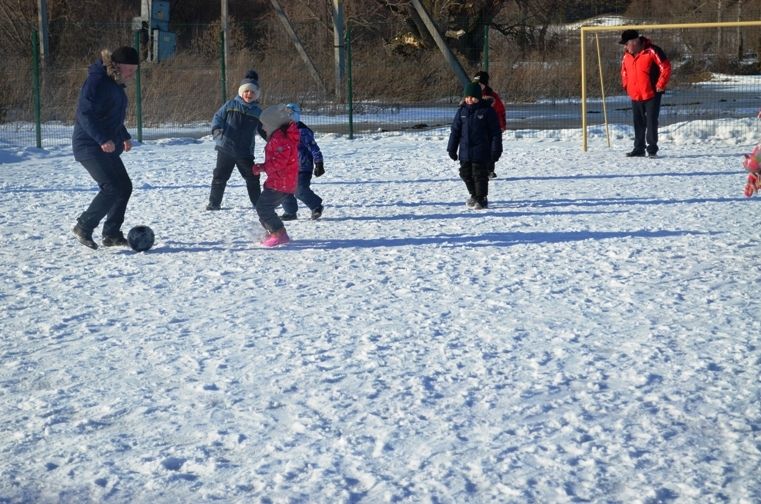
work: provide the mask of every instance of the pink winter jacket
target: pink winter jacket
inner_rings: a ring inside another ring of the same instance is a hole
[[[264,172],[268,175],[263,187],[282,192],[292,194],[296,192],[298,177],[298,147],[300,139],[299,129],[295,123],[291,122],[285,132],[280,127],[273,132],[265,147],[265,160],[263,164],[254,164],[252,173]]]

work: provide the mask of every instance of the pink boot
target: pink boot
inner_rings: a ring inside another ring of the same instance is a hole
[[[260,244],[266,247],[273,247],[285,244],[289,242],[290,240],[285,228],[283,228],[273,233],[269,233]]]

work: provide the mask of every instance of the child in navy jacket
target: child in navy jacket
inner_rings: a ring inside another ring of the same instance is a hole
[[[488,102],[481,100],[481,87],[476,83],[469,83],[464,90],[464,101],[458,109],[452,124],[447,150],[451,160],[460,160],[459,173],[470,195],[466,205],[475,209],[483,209],[488,207],[488,190],[489,174],[492,164],[498,160],[502,153],[502,137],[497,115]]]
[[[324,174],[323,156],[319,147],[315,140],[313,131],[300,121],[301,107],[293,102],[286,105],[289,110],[293,121],[297,124],[300,133],[299,152],[299,163],[298,184],[295,195],[290,195],[283,201],[282,205],[284,212],[281,216],[282,220],[293,220],[297,219],[298,204],[297,199],[302,201],[311,211],[311,219],[315,220],[321,217],[324,208],[322,198],[315,194],[311,188],[312,175],[319,177]]]

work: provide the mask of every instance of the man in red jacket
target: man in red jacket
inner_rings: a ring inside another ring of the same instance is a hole
[[[671,65],[663,50],[654,44],[647,38],[639,35],[638,31],[629,29],[623,32],[619,43],[624,45],[624,53],[621,66],[621,76],[622,84],[632,102],[633,122],[635,134],[634,149],[626,154],[629,158],[642,156],[655,157],[658,151],[658,119],[662,95],[665,91],[671,74]]]
[[[499,96],[489,85],[489,74],[485,71],[478,71],[473,78],[473,81],[480,85],[482,92],[482,100],[486,101],[496,112],[501,132],[506,131],[506,110],[504,104]],[[489,178],[496,178],[495,168],[495,164],[492,160],[489,170]]]

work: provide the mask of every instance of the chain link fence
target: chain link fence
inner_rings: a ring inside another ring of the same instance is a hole
[[[264,28],[262,47],[248,48],[241,31],[230,30],[227,65],[222,64],[222,33],[218,24],[171,25],[177,41],[176,54],[164,62],[141,62],[139,108],[134,81],[127,88],[130,104],[126,125],[135,138],[139,125],[142,139],[208,135],[211,118],[220,105],[237,93],[238,83],[248,69],[256,69],[260,77],[262,105],[289,102],[301,103],[304,120],[318,132],[363,135],[380,131],[406,130],[424,133],[449,125],[461,97],[462,86],[439,52],[406,52],[404,43],[377,45],[358,30],[346,40],[351,50],[350,74],[336,90],[333,34],[318,22],[293,25],[323,82],[316,82],[285,32],[276,25]],[[666,51],[675,69],[661,113],[661,125],[698,119],[754,117],[761,105],[761,27],[714,31],[665,30],[643,33]],[[521,48],[495,30],[483,29],[486,50],[480,62],[461,59],[469,76],[488,65],[492,86],[507,104],[508,130],[521,130],[524,137],[540,129],[580,128],[581,124],[579,29],[560,25],[546,32],[541,50]],[[31,32],[26,56],[8,57],[0,71],[0,138],[19,146],[35,146],[38,131],[42,147],[69,143],[79,90],[87,74],[87,66],[96,60],[101,49],[142,43],[140,35],[127,23],[96,26],[67,25],[64,32],[98,29],[104,46],[88,48],[87,54],[54,54],[54,58],[35,67],[33,36]],[[606,96],[608,123],[630,125],[630,105],[620,86],[619,71],[621,47],[617,42],[619,32],[600,33],[586,53],[589,125],[603,123],[602,95]],[[35,78],[39,75],[39,95],[35,97]],[[39,122],[36,116],[36,97],[39,101]],[[611,19],[607,23],[622,24],[621,20]],[[599,61],[595,44],[601,48]],[[352,100],[347,100],[350,84]],[[603,65],[598,76],[598,61]]]

